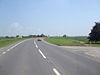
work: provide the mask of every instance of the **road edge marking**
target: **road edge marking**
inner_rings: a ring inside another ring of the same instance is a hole
[[[28,40],[30,39],[28,39],[26,40],[21,41],[7,49],[6,51],[2,52],[2,54],[0,54],[0,56],[4,55],[5,54],[12,49],[16,47],[20,44]]]
[[[4,54],[6,54],[6,52],[1,53]]]
[[[61,75],[56,68],[53,68],[53,72],[54,71],[56,75]]]
[[[8,49],[6,50],[9,51],[14,48],[18,46],[20,44],[26,41],[25,39],[24,41],[22,41],[16,44]]]

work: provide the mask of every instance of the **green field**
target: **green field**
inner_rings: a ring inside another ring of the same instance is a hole
[[[67,37],[67,39],[78,40],[76,41],[88,42],[88,40],[86,36],[81,36],[77,37]]]
[[[25,38],[0,38],[0,48],[10,45],[13,43],[23,40],[27,39]]]
[[[89,42],[86,36],[81,36],[79,37],[65,37],[67,38],[59,37],[50,37],[43,39],[46,41],[50,43],[55,44],[60,46],[89,46],[100,47],[100,42],[98,43],[96,43],[92,42],[92,44],[88,44],[86,45],[86,43],[90,43]]]
[[[88,41],[87,37],[65,37],[67,38],[59,37],[48,37],[50,38],[45,38],[44,40],[50,43],[51,43],[61,46],[67,46],[65,45],[70,46],[86,46],[82,43],[79,42],[87,42]]]

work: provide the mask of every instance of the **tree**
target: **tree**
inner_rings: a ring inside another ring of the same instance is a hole
[[[41,34],[40,37],[45,37],[45,35],[43,34]]]
[[[11,38],[9,36],[5,36],[5,38]]]
[[[18,36],[20,35],[16,35],[16,38],[20,37]]]
[[[63,35],[63,37],[68,37],[65,35]]]
[[[100,41],[100,22],[95,22],[95,25],[89,34],[89,38],[88,36],[89,41],[96,41],[94,42]]]

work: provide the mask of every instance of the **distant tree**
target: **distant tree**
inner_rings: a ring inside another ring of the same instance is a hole
[[[5,36],[5,38],[11,38],[9,36]]]
[[[95,25],[89,34],[89,38],[88,36],[89,41],[96,41],[94,42],[100,41],[100,22],[95,22]]]
[[[45,35],[43,34],[41,34],[40,37],[45,37]]]
[[[13,36],[9,37],[12,38],[16,38]]]
[[[22,36],[22,38],[25,38],[25,36]]]
[[[34,36],[32,35],[27,36],[30,38],[31,38]]]
[[[37,37],[40,37],[40,35],[37,35]]]
[[[16,35],[16,38],[20,37],[18,36],[20,35]]]
[[[68,37],[65,35],[63,35],[63,37]]]
[[[36,37],[36,35],[30,35],[30,37]]]

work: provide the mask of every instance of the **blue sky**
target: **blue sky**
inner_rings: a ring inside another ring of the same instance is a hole
[[[4,36],[9,35],[11,36],[16,35],[26,35],[35,34],[39,34],[43,33],[47,35],[61,35],[65,34],[69,36],[87,36],[89,33],[91,29],[94,25],[94,22],[100,22],[100,0],[0,0],[0,36]]]

